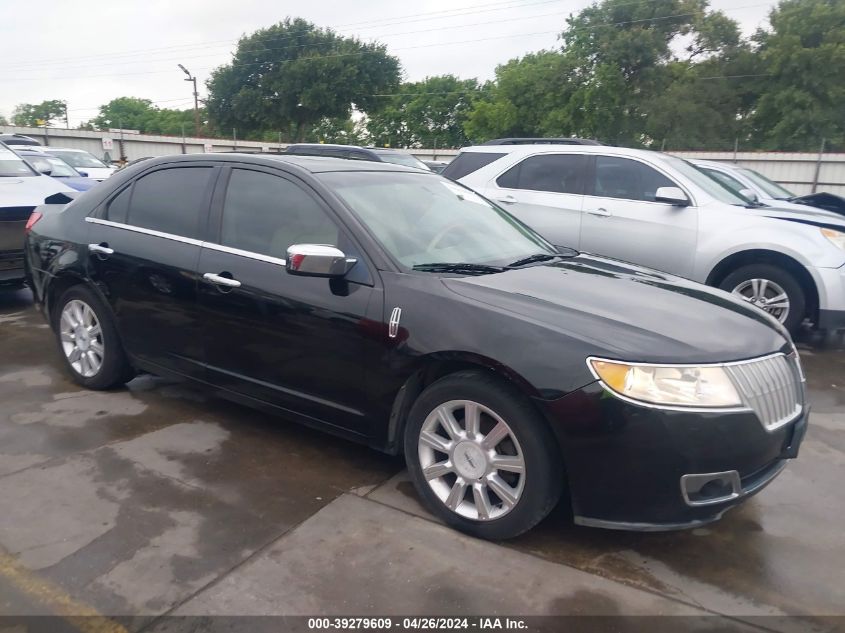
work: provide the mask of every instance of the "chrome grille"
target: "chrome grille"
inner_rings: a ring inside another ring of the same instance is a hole
[[[766,429],[773,430],[794,419],[801,411],[803,404],[803,385],[796,353],[788,355],[779,354],[751,361],[726,366],[727,371],[737,388],[744,403],[754,411]]]

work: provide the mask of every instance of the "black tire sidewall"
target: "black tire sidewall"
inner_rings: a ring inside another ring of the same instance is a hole
[[[429,386],[418,398],[410,411],[404,437],[405,457],[411,479],[428,508],[450,526],[478,537],[495,540],[512,538],[526,531],[541,521],[553,508],[560,498],[563,485],[563,472],[557,444],[547,424],[531,404],[515,389],[497,377],[480,372],[466,371],[444,377]],[[490,521],[474,521],[460,516],[448,509],[429,486],[422,473],[418,455],[418,439],[423,423],[432,410],[444,402],[459,399],[473,400],[490,408],[505,420],[516,436],[526,463],[525,481],[522,495],[516,506],[503,517]]]
[[[806,295],[801,285],[794,275],[785,269],[769,264],[752,264],[741,267],[729,274],[719,285],[720,289],[730,292],[744,281],[757,278],[773,281],[783,288],[789,298],[790,304],[790,312],[783,325],[793,335],[797,332],[804,318],[806,310]]]
[[[83,285],[76,285],[68,289],[60,298],[53,313],[53,328],[59,348],[59,352],[65,366],[75,382],[87,388],[97,390],[108,389],[124,383],[132,377],[131,369],[123,351],[121,342],[115,326],[113,317],[109,309],[93,290]],[[74,299],[85,302],[93,311],[100,325],[103,338],[104,356],[102,365],[95,376],[85,377],[73,369],[62,347],[60,324],[61,314],[66,304]]]

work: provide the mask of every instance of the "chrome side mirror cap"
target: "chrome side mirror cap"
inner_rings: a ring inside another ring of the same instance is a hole
[[[690,206],[690,201],[682,190],[677,187],[660,187],[656,190],[655,197],[655,201],[666,203],[677,206]]]
[[[318,244],[293,244],[287,250],[286,271],[295,275],[332,278],[345,276],[358,260],[354,258],[348,258],[341,250],[334,246]]]
[[[749,188],[743,188],[738,192],[743,196],[753,202],[758,202],[759,198],[756,192]]]

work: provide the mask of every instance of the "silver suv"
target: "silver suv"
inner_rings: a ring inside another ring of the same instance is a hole
[[[663,153],[604,146],[572,145],[487,145],[465,148],[443,173],[498,203],[554,243],[655,268],[727,290],[762,308],[794,333],[806,318],[821,330],[845,329],[845,217],[819,209],[791,210],[761,206],[733,192],[686,161]]]

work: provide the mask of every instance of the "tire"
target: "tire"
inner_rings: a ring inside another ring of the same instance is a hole
[[[513,538],[532,528],[550,513],[560,498],[563,487],[563,470],[555,439],[544,420],[528,401],[507,383],[480,371],[461,371],[437,380],[422,392],[411,409],[404,435],[405,456],[412,482],[429,509],[450,526],[477,537],[496,540]],[[478,411],[478,433],[466,434],[467,410]],[[453,431],[450,435],[438,414],[438,409],[452,413],[446,418]],[[509,470],[493,467],[492,455]],[[521,460],[522,472],[512,472]],[[490,432],[494,429],[508,431],[505,435]],[[444,463],[451,465],[451,473],[443,467]],[[483,443],[483,438],[496,444]]]
[[[787,314],[782,317],[776,312],[766,311],[779,320],[793,336],[797,333],[803,321],[806,311],[806,294],[798,280],[791,272],[772,264],[751,264],[739,268],[728,275],[719,285],[721,289],[734,293],[741,290],[744,297],[756,296],[760,286],[754,287],[754,280],[762,280],[766,282],[764,290],[770,299],[779,294],[786,294],[789,303]],[[758,307],[763,307],[759,304],[754,303]]]
[[[134,372],[125,355],[110,311],[93,291],[84,285],[76,285],[68,289],[60,298],[53,313],[53,327],[57,340],[61,357],[67,369],[76,383],[93,390],[106,390],[125,383],[134,376]],[[74,354],[74,347],[81,353]],[[94,359],[100,359],[97,364]]]

